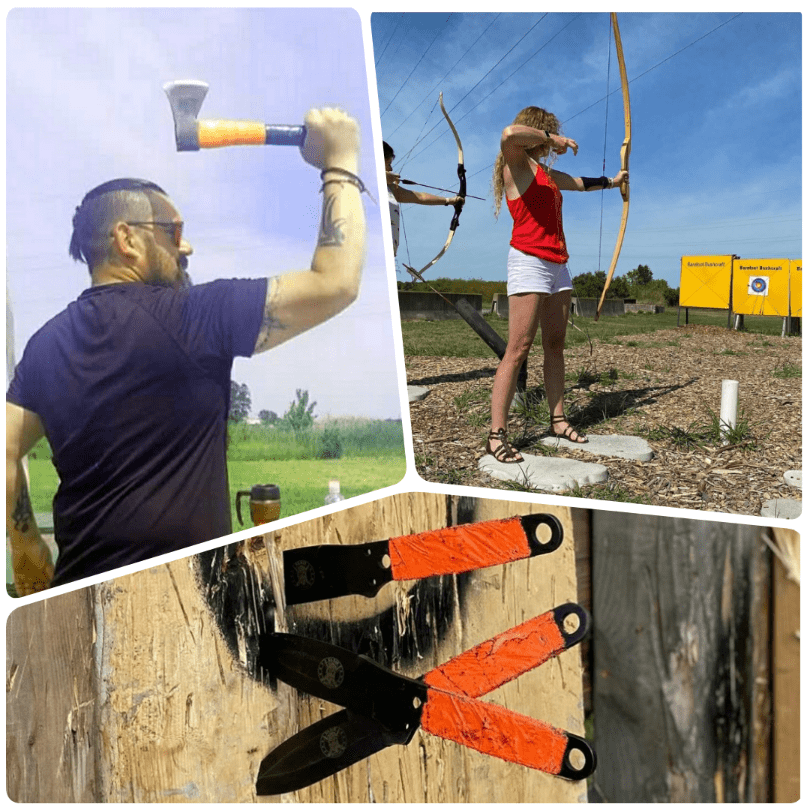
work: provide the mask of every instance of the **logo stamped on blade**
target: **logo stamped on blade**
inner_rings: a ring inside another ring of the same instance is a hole
[[[295,587],[304,588],[311,588],[315,583],[315,570],[311,563],[305,560],[300,560],[295,563],[294,569],[295,579]]]
[[[343,665],[337,658],[331,657],[326,657],[321,660],[318,666],[318,677],[321,683],[328,688],[335,689],[341,685],[344,679],[345,673]]]
[[[347,748],[347,739],[344,729],[336,727],[327,730],[321,735],[320,742],[320,747],[323,755],[329,758],[337,758],[343,755]]]

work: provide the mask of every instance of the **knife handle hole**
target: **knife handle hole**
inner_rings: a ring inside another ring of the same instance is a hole
[[[383,568],[387,570],[391,567],[391,560],[390,556],[386,553],[381,560],[381,564]]]
[[[581,623],[580,616],[576,613],[572,612],[565,617],[563,621],[563,626],[564,630],[567,635],[572,635],[580,629]]]
[[[548,544],[552,538],[552,529],[547,523],[541,523],[534,527],[534,534],[536,542],[542,546]]]
[[[567,758],[569,767],[574,771],[579,772],[583,770],[587,764],[587,760],[584,752],[576,748],[570,750]]]
[[[413,705],[414,709],[417,709],[421,707],[422,703],[421,699],[417,697],[413,697]]]

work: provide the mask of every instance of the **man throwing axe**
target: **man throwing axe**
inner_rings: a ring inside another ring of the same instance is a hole
[[[7,520],[16,590],[24,595],[232,533],[225,452],[231,368],[234,357],[264,352],[327,320],[351,304],[358,295],[365,250],[365,219],[360,196],[363,185],[358,176],[359,130],[355,120],[335,108],[308,112],[302,158],[321,171],[323,202],[319,234],[310,268],[265,279],[221,280],[192,287],[186,268],[193,248],[184,237],[182,215],[163,189],[151,182],[128,178],[109,181],[89,191],[75,211],[69,255],[88,265],[92,285],[30,339],[7,393]],[[48,437],[60,482],[53,504],[55,536],[59,552],[55,567],[35,521],[21,460],[43,435]]]

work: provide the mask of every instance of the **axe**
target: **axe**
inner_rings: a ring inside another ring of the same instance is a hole
[[[163,88],[169,100],[174,120],[177,151],[196,151],[200,149],[236,145],[286,145],[303,146],[307,130],[302,126],[270,125],[259,122],[235,120],[198,120],[197,116],[208,90],[208,83],[192,80],[180,80],[165,84]]]

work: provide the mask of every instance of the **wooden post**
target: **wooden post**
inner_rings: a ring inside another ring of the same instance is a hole
[[[91,588],[53,597],[18,609],[9,614],[6,632],[7,732],[6,775],[8,796],[15,802],[92,802],[98,800],[98,761],[99,729],[96,721],[97,685],[93,646],[95,621]]]
[[[769,800],[770,764],[769,646],[770,560],[758,527],[607,512],[594,512],[592,530],[594,599],[594,725],[600,765],[593,784],[604,802],[728,802]]]
[[[774,743],[773,747],[774,769],[773,779],[774,787],[773,801],[780,803],[796,803],[800,797],[800,715],[799,706],[800,684],[800,643],[799,639],[800,593],[798,562],[800,541],[797,533],[787,529],[773,529],[774,534],[795,551],[795,564],[787,566],[780,562],[774,565],[773,669],[774,731]]]

